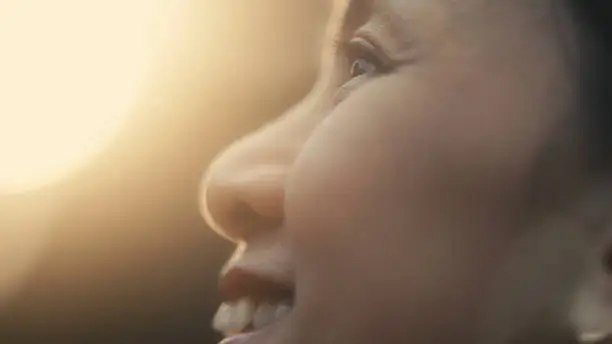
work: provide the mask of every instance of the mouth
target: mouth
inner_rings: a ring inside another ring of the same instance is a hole
[[[266,329],[277,323],[286,317],[292,312],[294,303],[294,290],[293,286],[275,281],[272,277],[259,275],[240,269],[233,269],[223,276],[220,285],[221,292],[225,301],[221,305],[214,317],[212,325],[214,329],[224,335],[226,339],[223,343],[228,344],[240,339],[241,341]]]

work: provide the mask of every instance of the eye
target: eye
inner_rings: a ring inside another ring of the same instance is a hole
[[[377,54],[377,51],[372,44],[361,38],[356,38],[350,41],[340,44],[340,51],[346,59],[349,66],[349,72],[350,80],[364,75],[373,75],[381,73],[385,70],[384,66]]]
[[[352,62],[350,69],[350,75],[351,79],[361,76],[361,75],[375,73],[379,68],[375,62],[365,58],[358,58]]]
[[[348,41],[335,40],[336,54],[339,58],[338,70],[342,76],[340,84],[336,88],[333,98],[333,104],[337,105],[344,101],[350,94],[366,82],[393,70],[393,65],[370,41],[361,37],[356,37]]]

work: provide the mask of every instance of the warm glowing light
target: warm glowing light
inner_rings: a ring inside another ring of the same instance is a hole
[[[0,193],[18,192],[41,186],[59,179],[83,164],[110,142],[121,127],[143,88],[146,75],[152,65],[152,60],[159,46],[160,20],[166,9],[160,0],[105,0],[95,1],[73,0],[0,0]]]

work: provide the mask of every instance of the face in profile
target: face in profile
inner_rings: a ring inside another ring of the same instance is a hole
[[[227,301],[216,316],[215,326],[229,336],[228,343],[261,344],[461,343],[547,343],[565,337],[582,266],[588,245],[574,222],[552,221],[573,214],[573,204],[583,190],[583,141],[575,123],[580,123],[579,72],[575,62],[578,30],[574,29],[569,6],[558,0],[366,0],[338,6],[318,83],[307,98],[275,121],[233,144],[214,161],[203,183],[202,202],[207,221],[217,232],[239,244],[236,253],[224,268],[220,287]]]

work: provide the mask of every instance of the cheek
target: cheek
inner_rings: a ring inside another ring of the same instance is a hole
[[[511,96],[508,85],[498,85],[482,75],[463,71],[415,72],[414,76],[405,74],[385,77],[370,83],[354,93],[323,121],[303,147],[288,182],[285,206],[288,232],[297,256],[298,295],[311,311],[304,315],[312,323],[323,323],[330,317],[348,317],[353,324],[363,322],[363,329],[388,328],[398,314],[413,318],[417,328],[464,323],[468,313],[475,312],[487,282],[505,251],[520,214],[527,178],[551,125],[549,118],[540,114],[539,103],[519,94]],[[388,329],[406,332],[402,325]],[[366,315],[360,309],[365,306],[370,310]],[[317,308],[326,310],[325,314],[317,313]]]
[[[410,70],[367,83],[333,111],[317,128],[304,146],[295,164],[288,189],[288,212],[293,202],[297,208],[314,207],[313,213],[329,214],[337,221],[362,222],[367,214],[378,213],[413,212],[429,216],[448,210],[454,216],[478,213],[505,211],[521,198],[533,169],[560,119],[549,113],[561,113],[542,100],[531,97],[529,91],[518,92],[512,83],[498,83],[484,72],[453,70],[439,72],[435,71]]]
[[[427,324],[461,324],[467,313],[475,312],[476,299],[480,297],[485,280],[502,252],[510,216],[506,206],[510,203],[497,184],[481,185],[483,176],[476,173],[476,166],[466,173],[458,163],[471,158],[468,140],[449,140],[453,133],[441,125],[448,120],[439,119],[444,114],[436,97],[418,90],[412,99],[406,99],[404,92],[394,93],[372,85],[345,102],[320,125],[305,145],[295,164],[288,186],[286,198],[287,227],[297,256],[298,299],[302,298],[311,310],[324,309],[327,314],[309,313],[305,316],[311,322],[324,323],[328,317],[345,317],[350,314],[348,322],[363,323],[363,328],[398,330],[403,333],[404,326],[392,326],[394,317],[403,316],[414,318],[418,328],[425,329]],[[502,174],[487,177],[506,186],[514,177]],[[409,87],[388,79],[392,89],[405,89]],[[369,311],[365,314],[360,310],[367,306]]]

